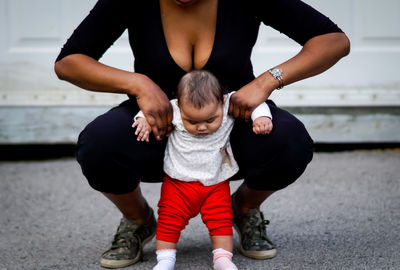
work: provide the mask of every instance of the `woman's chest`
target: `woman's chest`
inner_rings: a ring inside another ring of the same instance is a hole
[[[205,0],[197,2],[193,7],[182,8],[174,4],[170,5],[172,1],[165,1],[161,0],[160,4],[161,26],[168,51],[175,63],[185,71],[189,71],[193,69],[202,69],[210,58],[215,40],[218,12],[218,0]]]
[[[204,13],[199,19],[197,16],[164,18],[158,0],[151,0],[142,4],[141,12],[136,12],[128,26],[130,43],[135,59],[135,71],[148,75],[167,92],[174,91],[179,80],[187,71],[194,69],[205,69],[214,73],[223,85],[229,86],[242,84],[250,78],[252,74],[250,59],[251,52],[257,37],[259,22],[239,5],[242,1],[226,0],[218,0],[216,8],[208,14]]]

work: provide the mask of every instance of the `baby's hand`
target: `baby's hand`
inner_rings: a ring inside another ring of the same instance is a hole
[[[254,133],[259,134],[269,134],[271,131],[273,126],[272,122],[270,118],[265,116],[263,116],[256,118],[253,122],[253,129]]]
[[[150,126],[144,117],[137,117],[135,122],[132,124],[132,128],[134,128],[136,127],[135,135],[137,135],[137,140],[140,141],[144,141],[149,142],[149,136],[151,131],[151,127]]]

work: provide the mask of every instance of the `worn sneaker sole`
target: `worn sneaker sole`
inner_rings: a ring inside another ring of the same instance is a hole
[[[248,251],[249,250],[244,250],[241,243],[242,243],[242,237],[241,233],[239,229],[234,222],[233,225],[235,229],[239,236],[240,246],[240,251],[244,256],[255,259],[261,259],[259,260],[266,259],[270,259],[275,257],[277,252],[276,248],[268,250],[262,251],[256,251],[252,250]]]
[[[129,260],[117,260],[103,259],[103,257],[100,261],[100,265],[105,268],[111,268],[113,269],[126,267],[131,265],[134,264],[141,259],[142,255],[142,249],[146,244],[152,240],[156,233],[155,231],[154,233],[147,238],[142,242],[142,247],[139,251],[137,256],[133,259]]]

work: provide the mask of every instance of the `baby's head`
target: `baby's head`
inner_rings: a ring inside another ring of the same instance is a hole
[[[224,98],[222,89],[216,77],[210,72],[202,70],[194,70],[183,76],[178,85],[177,94],[178,104],[184,126],[189,133],[202,136],[210,134],[216,131],[221,125],[223,117],[223,112]]]

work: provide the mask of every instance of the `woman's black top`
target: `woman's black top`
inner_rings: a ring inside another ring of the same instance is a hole
[[[323,34],[342,31],[331,20],[300,0],[218,0],[217,20],[215,38],[211,54],[203,69],[209,70],[217,77],[224,88],[230,91],[237,90],[254,79],[253,69],[250,58],[252,50],[257,38],[259,27],[261,22],[285,34],[302,45],[312,37]],[[175,63],[169,52],[163,31],[160,11],[159,0],[99,0],[90,13],[72,34],[58,56],[57,61],[68,55],[75,54],[84,54],[98,60],[127,28],[134,59],[134,71],[146,75],[161,87],[171,99],[180,78],[187,72]]]

